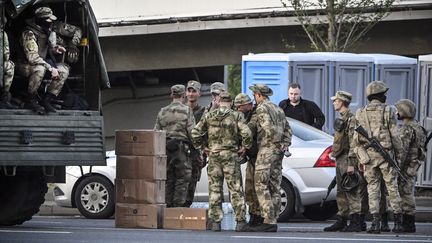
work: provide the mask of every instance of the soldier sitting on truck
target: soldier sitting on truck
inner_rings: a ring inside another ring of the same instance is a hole
[[[76,64],[79,60],[79,51],[78,47],[80,44],[82,37],[82,30],[78,27],[74,25],[61,22],[62,21],[54,21],[53,26],[53,30],[56,34],[56,43],[57,45],[65,47],[66,51],[64,56],[63,54],[61,62],[65,62],[69,64]]]
[[[0,109],[13,109],[18,108],[10,103],[11,99],[11,97],[10,88],[13,80],[14,74],[14,70],[15,66],[13,62],[9,59],[10,53],[8,36],[6,32],[4,30],[3,35],[3,56],[4,72],[3,81],[0,85],[1,89],[0,104]]]
[[[40,114],[47,112],[56,112],[56,109],[52,106],[51,102],[61,91],[65,81],[69,74],[69,66],[64,63],[56,63],[53,54],[61,54],[65,52],[65,48],[56,44],[56,33],[51,29],[53,21],[57,19],[50,8],[46,7],[40,7],[35,10],[35,17],[26,21],[27,25],[20,37],[20,43],[22,47],[22,53],[17,63],[17,72],[21,75],[29,78],[28,87],[28,95],[26,103],[24,107],[29,108]],[[45,76],[46,71],[50,71],[46,76],[50,79],[46,91],[43,95],[42,106],[37,102],[38,90]]]

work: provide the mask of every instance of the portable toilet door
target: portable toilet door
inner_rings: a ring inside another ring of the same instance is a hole
[[[417,81],[417,59],[401,56],[385,54],[362,54],[362,55],[371,57],[374,59],[373,80],[379,80],[383,81],[388,85],[389,89],[387,93],[387,99],[386,104],[393,105],[399,100],[403,98],[412,100],[417,106],[419,103],[419,85]]]
[[[428,136],[432,131],[432,55],[427,55],[419,56],[419,65],[420,73],[419,71],[420,81],[420,96],[418,109],[417,109],[420,116],[420,122],[427,131]],[[427,146],[427,155],[426,160],[419,172],[419,176],[417,182],[418,185],[423,186],[432,187],[432,141],[430,141]]]
[[[263,54],[251,54],[242,56],[242,92],[248,94],[253,99],[252,93],[248,87],[255,84],[260,83],[268,85],[273,91],[273,95],[269,97],[271,101],[277,104],[286,97],[287,93],[282,90],[288,90],[288,58],[287,54],[279,53],[265,53]]]

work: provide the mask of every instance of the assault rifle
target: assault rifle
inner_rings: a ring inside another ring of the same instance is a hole
[[[336,185],[337,184],[336,177],[337,176],[335,176],[329,185],[327,191],[326,197],[322,199],[322,201],[320,205],[321,209],[322,208],[329,195],[332,190]]]
[[[371,147],[383,157],[385,161],[387,161],[390,165],[390,166],[394,168],[399,176],[403,181],[407,182],[407,181],[406,177],[402,174],[402,171],[398,164],[389,154],[386,150],[380,143],[377,139],[373,137],[369,137],[367,131],[360,125],[354,130],[357,132],[362,136],[368,140],[369,144],[365,146],[366,151],[369,147]]]

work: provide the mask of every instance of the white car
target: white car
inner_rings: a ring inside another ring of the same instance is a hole
[[[335,175],[335,161],[329,156],[332,150],[333,137],[321,131],[301,122],[287,118],[293,131],[292,144],[290,148],[291,157],[283,159],[283,178],[281,186],[282,204],[279,220],[284,222],[298,212],[302,212],[305,217],[314,220],[324,220],[334,215],[337,210],[335,199],[335,189],[331,193],[323,207],[319,206],[326,195],[328,187]],[[66,172],[66,184],[56,184],[54,188],[54,195],[57,205],[67,207],[76,207],[86,218],[106,218],[113,215],[115,201],[114,196],[115,192],[114,188],[115,170],[115,152],[110,150],[107,154],[107,166],[93,166],[89,174],[90,167],[83,167],[83,171],[77,166],[68,166]],[[195,201],[204,202],[208,201],[208,181],[205,167],[198,183],[195,195]],[[228,190],[224,184],[224,199],[228,200]],[[245,165],[241,165],[244,176]]]

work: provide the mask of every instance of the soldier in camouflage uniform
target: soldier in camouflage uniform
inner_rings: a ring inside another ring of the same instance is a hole
[[[404,147],[407,148],[407,155],[400,165],[401,169],[407,178],[407,182],[399,181],[398,185],[402,203],[402,209],[403,217],[402,224],[404,232],[416,232],[415,219],[415,215],[416,211],[415,207],[414,190],[414,179],[421,164],[425,159],[425,150],[424,146],[426,138],[424,130],[418,122],[414,120],[416,112],[415,104],[411,100],[403,99],[396,103],[398,119],[403,121],[402,125],[399,129]]]
[[[171,97],[173,100],[171,104],[161,109],[157,117],[154,130],[165,130],[167,139],[166,144],[167,161],[168,159],[167,168],[166,195],[165,200],[168,207],[182,207],[185,203],[188,189],[188,185],[191,179],[192,167],[188,152],[191,146],[191,130],[195,125],[195,121],[192,110],[187,105],[183,104],[185,95],[185,85],[175,85],[171,87]]]
[[[203,156],[199,150],[191,147],[190,158],[192,165],[192,173],[191,180],[188,187],[188,192],[186,200],[185,207],[190,207],[193,201],[197,183],[200,179],[201,175],[201,170],[204,166]],[[198,99],[200,95],[201,84],[197,81],[193,80],[189,80],[187,84],[187,88],[186,92],[187,102],[188,106],[193,110],[194,117],[197,124],[199,122],[204,112],[205,107],[198,105]]]
[[[219,104],[219,96],[221,92],[225,92],[226,90],[224,84],[220,82],[213,82],[210,87],[210,91],[212,96],[212,100],[210,104],[205,108],[205,113],[212,111],[217,108],[218,108]]]
[[[51,56],[55,54],[64,54],[65,48],[56,44],[56,33],[52,31],[51,27],[53,21],[57,19],[50,8],[46,7],[40,7],[35,10],[35,18],[28,20],[26,28],[21,35],[20,41],[23,51],[17,63],[17,72],[21,75],[29,78],[28,93],[28,100],[25,107],[29,108],[40,114],[47,112],[56,112],[55,108],[51,105],[51,101],[61,92],[63,85],[69,74],[69,65],[62,63],[55,63],[55,61]],[[50,75],[51,81],[46,92],[43,97],[42,106],[39,105],[37,99],[37,92],[47,70]]]
[[[384,179],[389,195],[389,201],[394,214],[394,225],[393,232],[402,232],[401,217],[401,201],[397,184],[397,174],[394,168],[376,151],[372,148],[365,148],[369,142],[355,131],[353,141],[353,148],[360,162],[365,168],[364,176],[368,184],[367,186],[369,198],[369,210],[373,217],[372,224],[367,233],[380,233],[380,215],[381,181]],[[375,137],[390,155],[395,155],[397,161],[403,161],[405,154],[401,139],[397,130],[395,113],[391,107],[385,104],[388,87],[381,81],[374,81],[367,86],[366,93],[369,104],[357,111],[356,116],[359,125],[362,125],[369,134],[370,137]]]
[[[0,86],[2,88],[0,96],[0,109],[11,109],[18,108],[16,107],[10,103],[11,98],[10,89],[13,80],[14,74],[14,70],[15,66],[13,62],[9,60],[10,54],[9,43],[8,36],[6,32],[3,32],[3,41],[4,67],[4,71],[3,82]]]
[[[241,113],[235,112],[231,109],[231,98],[228,93],[224,92],[220,94],[220,100],[218,108],[205,114],[200,121],[192,131],[192,136],[195,148],[205,146],[204,136],[208,134],[209,160],[207,170],[209,182],[209,207],[208,216],[212,223],[211,230],[216,231],[221,231],[221,221],[223,217],[222,207],[223,187],[223,182],[225,177],[230,194],[231,203],[235,212],[237,224],[236,231],[244,231],[247,227],[245,220],[245,213],[244,194],[242,186],[239,159],[239,154],[244,153],[246,148],[250,148],[252,144],[252,140],[251,131],[245,123]]]
[[[82,31],[79,27],[59,21],[55,21],[53,24],[53,30],[56,34],[56,43],[57,45],[65,47],[66,51],[64,60],[61,61],[71,64],[77,63],[79,59],[79,51],[78,46],[80,45],[82,37]]]
[[[335,132],[334,137],[332,156],[336,159],[336,170],[337,192],[336,197],[338,209],[337,220],[334,224],[323,229],[326,231],[361,232],[360,218],[361,202],[359,187],[354,188],[349,191],[342,190],[342,177],[344,173],[352,174],[359,169],[357,167],[358,162],[354,153],[350,153],[350,142],[352,139],[356,122],[353,113],[350,111],[349,106],[353,95],[345,91],[337,91],[335,96],[331,97],[335,110],[340,113],[340,118],[335,119],[334,128]],[[350,217],[350,222],[349,226],[346,225],[348,217]]]
[[[277,232],[277,219],[279,215],[281,204],[280,186],[282,181],[282,161],[284,153],[288,148],[291,143],[292,132],[286,119],[283,110],[270,101],[268,97],[272,95],[273,91],[266,85],[262,84],[256,84],[249,88],[253,93],[257,106],[256,112],[257,120],[257,136],[258,152],[255,167],[255,173],[254,177],[255,183],[255,188],[260,206],[261,215],[264,219],[263,223],[254,227],[250,227],[250,231]]]
[[[256,108],[253,104],[252,101],[248,95],[244,93],[241,93],[236,96],[234,101],[234,105],[239,112],[242,112],[245,118],[246,122],[252,133],[253,139],[253,144],[251,148],[246,150],[245,159],[247,163],[245,179],[245,199],[247,206],[248,204],[250,218],[248,224],[250,226],[255,226],[264,222],[261,216],[258,198],[255,189],[255,183],[254,179],[255,169],[255,162],[257,157],[258,151],[257,143],[256,138],[256,123],[257,119],[256,114]]]

